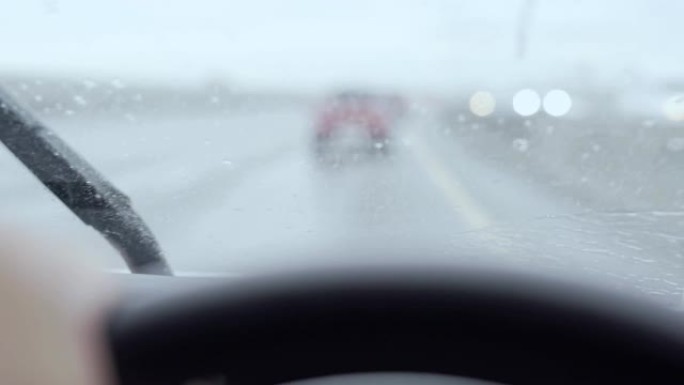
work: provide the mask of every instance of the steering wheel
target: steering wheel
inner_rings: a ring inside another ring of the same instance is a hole
[[[109,338],[116,371],[122,384],[175,384],[200,376],[221,374],[229,384],[274,384],[329,375],[374,372],[417,372],[460,376],[511,384],[684,384],[684,324],[676,314],[656,306],[568,283],[513,273],[485,270],[396,269],[383,271],[307,272],[275,278],[253,278],[159,299],[140,306],[119,306],[110,316]]]

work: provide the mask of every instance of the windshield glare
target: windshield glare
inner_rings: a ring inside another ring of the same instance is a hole
[[[271,268],[349,263],[357,249],[376,255],[362,262],[382,263],[434,258],[440,261],[508,263],[526,269],[561,266],[643,285],[653,295],[681,298],[684,227],[684,71],[677,37],[684,33],[684,5],[669,1],[453,1],[449,0],[245,1],[198,0],[193,2],[135,1],[38,0],[13,2],[0,18],[6,32],[1,37],[0,86],[51,128],[125,194],[156,235],[173,270],[190,274],[243,274]],[[56,233],[93,251],[94,259],[108,270],[124,268],[118,254],[59,203],[7,150],[1,152],[2,220]]]

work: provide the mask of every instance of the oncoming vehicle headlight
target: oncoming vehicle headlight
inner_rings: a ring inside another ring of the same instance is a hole
[[[559,117],[567,114],[570,110],[572,106],[572,100],[569,94],[565,90],[556,89],[548,92],[545,96],[543,100],[543,108],[546,113],[554,117]]]
[[[477,116],[481,117],[485,117],[490,115],[494,112],[496,105],[496,101],[494,97],[490,92],[482,91],[476,91],[471,97],[469,101],[469,108],[472,113]]]
[[[516,113],[524,117],[531,116],[535,114],[540,110],[541,106],[541,99],[539,95],[535,90],[529,89],[523,89],[516,93],[513,99],[513,108]]]

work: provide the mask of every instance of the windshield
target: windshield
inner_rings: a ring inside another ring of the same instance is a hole
[[[241,274],[294,265],[347,263],[359,249],[374,255],[363,262],[418,261],[422,258],[509,263],[526,268],[568,266],[598,275],[625,278],[648,286],[647,292],[679,301],[684,276],[681,251],[684,240],[684,66],[678,39],[684,32],[684,6],[672,1],[556,1],[348,0],[344,1],[200,0],[191,2],[139,1],[34,0],[8,3],[1,17],[0,85],[130,198],[132,204],[156,236],[173,270],[190,274]],[[1,221],[25,224],[46,234],[56,234],[92,251],[93,259],[114,270],[125,267],[114,249],[70,213],[4,148],[0,153]]]

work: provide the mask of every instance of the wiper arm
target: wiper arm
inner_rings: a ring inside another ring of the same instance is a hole
[[[142,219],[132,208],[128,197],[117,189],[46,126],[37,121],[5,92],[0,91],[0,141],[55,195],[77,216],[86,224],[96,229],[120,252],[132,273],[171,275],[171,271],[154,236]]]

